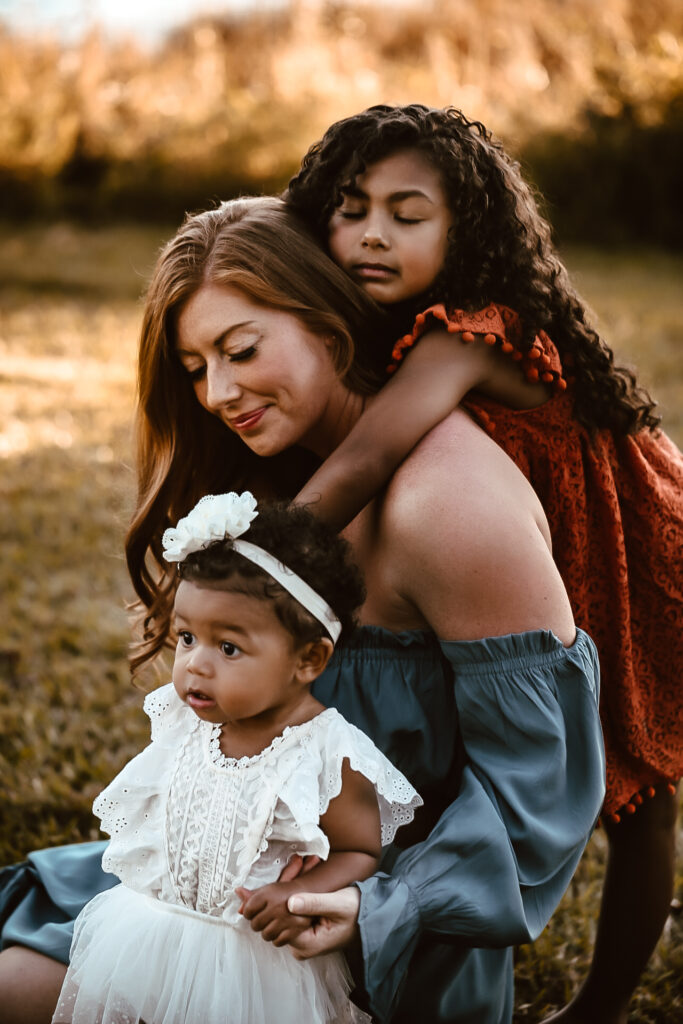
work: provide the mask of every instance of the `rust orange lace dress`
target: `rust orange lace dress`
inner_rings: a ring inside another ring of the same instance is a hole
[[[603,812],[617,821],[637,808],[660,784],[671,787],[683,775],[683,455],[666,435],[645,430],[635,435],[617,437],[603,429],[594,437],[573,417],[572,387],[564,380],[559,353],[544,331],[524,355],[518,348],[521,331],[518,315],[507,307],[491,305],[473,315],[437,305],[418,316],[413,332],[395,344],[390,372],[397,367],[406,351],[437,321],[465,343],[473,343],[479,333],[487,344],[497,344],[517,362],[529,380],[545,382],[553,391],[551,399],[533,410],[514,410],[473,392],[463,404],[523,471],[541,500],[550,524],[554,557],[568,592],[577,624],[592,636],[599,650],[601,669],[601,715],[607,758],[607,790]]]

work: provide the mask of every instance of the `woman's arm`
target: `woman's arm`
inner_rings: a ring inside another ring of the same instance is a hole
[[[351,769],[345,759],[342,768],[342,789],[338,796],[331,801],[320,823],[330,843],[329,857],[298,877],[288,882],[278,881],[254,891],[243,889],[236,890],[243,902],[241,911],[254,930],[262,933],[263,938],[277,946],[283,946],[292,941],[311,924],[307,917],[294,917],[287,909],[287,899],[299,892],[327,893],[372,876],[379,863],[381,848],[379,807],[374,786],[365,776]]]
[[[533,495],[507,458],[460,412],[455,423],[438,429],[400,472],[386,499],[384,539],[401,594],[443,638],[442,651],[452,667],[460,733],[467,757],[457,795],[426,840],[399,854],[390,874],[380,873],[359,884],[359,905],[344,891],[330,896],[296,897],[292,908],[324,915],[322,920],[292,943],[300,956],[311,956],[349,941],[357,915],[370,1009],[379,1022],[390,1018],[416,946],[425,931],[474,946],[505,947],[535,938],[546,924],[570,880],[598,814],[604,794],[604,759],[598,710],[596,650],[584,633],[576,637],[567,599],[551,558]]]
[[[309,504],[314,512],[337,529],[345,527],[385,485],[399,464],[429,431],[451,413],[469,391],[476,388],[516,408],[541,404],[547,397],[544,388],[526,383],[515,364],[478,337],[474,344],[466,344],[444,328],[435,328],[426,333],[398,371],[372,401],[344,442],[333,452],[294,499],[296,504]]]

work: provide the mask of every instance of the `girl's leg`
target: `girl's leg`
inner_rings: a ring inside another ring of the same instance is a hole
[[[2,1024],[50,1024],[57,1002],[66,971],[65,965],[23,946],[12,946],[0,953],[0,1003]]]
[[[673,895],[677,798],[661,786],[651,799],[647,799],[634,815],[623,818],[620,824],[608,824],[606,828],[609,842],[608,859],[593,959],[588,975],[578,993],[565,1009],[545,1020],[543,1024],[626,1024],[629,1002],[664,927]]]

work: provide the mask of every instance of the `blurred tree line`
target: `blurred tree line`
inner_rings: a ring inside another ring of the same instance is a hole
[[[304,152],[332,121],[378,102],[454,105],[488,125],[521,160],[526,172],[547,198],[547,213],[562,238],[609,242],[628,240],[679,246],[683,235],[683,6],[676,0],[527,0],[520,6],[501,0],[440,0],[395,8],[348,0],[294,0],[280,9],[193,20],[150,51],[131,40],[115,42],[96,29],[71,46],[48,37],[16,35],[0,25],[0,217],[71,217],[97,222],[115,217],[177,222],[185,211],[237,193],[278,191],[295,171]]]

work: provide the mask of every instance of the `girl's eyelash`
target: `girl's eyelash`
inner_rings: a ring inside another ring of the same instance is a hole
[[[340,210],[339,215],[344,219],[352,219],[350,220],[361,219],[364,215],[364,211],[348,211]]]
[[[394,219],[400,223],[407,224],[416,224],[421,222],[421,218],[412,218],[402,217],[396,214]]]

